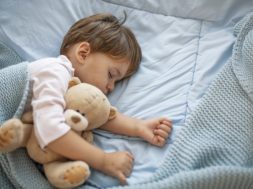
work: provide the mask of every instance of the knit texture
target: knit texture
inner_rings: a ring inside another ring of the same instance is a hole
[[[10,66],[20,62],[22,62],[22,60],[20,56],[12,49],[6,45],[1,41],[0,42],[0,70],[8,66]]]
[[[9,66],[0,70],[0,84],[1,88],[0,93],[1,98],[0,103],[0,124],[9,119],[15,117],[19,118],[22,115],[25,105],[29,91],[29,79],[27,71],[27,62],[23,62],[15,65]]]
[[[1,67],[0,72],[0,84],[1,88],[0,93],[0,124],[9,119],[13,117],[20,118],[24,110],[26,102],[29,97],[31,91],[29,79],[29,75],[27,71],[27,62],[21,62],[22,60],[11,48],[7,47],[4,43],[0,42],[0,63]],[[27,188],[25,189],[34,188],[44,186],[50,186],[44,178],[44,181],[40,173],[32,161],[28,157],[27,153],[24,149],[20,149],[13,152],[4,154],[0,154],[0,188],[6,189],[17,188]],[[30,185],[31,180],[30,179],[31,175],[34,179],[33,180],[35,184]],[[39,178],[37,182],[36,178]],[[41,179],[44,182],[40,182]]]
[[[140,184],[122,187],[115,187],[113,188],[140,189],[193,189],[200,188],[211,189],[252,188],[253,184],[253,115],[252,92],[253,70],[252,71],[253,56],[252,52],[253,42],[252,34],[253,22],[253,15],[247,15],[235,28],[235,33],[237,37],[233,50],[232,56],[229,62],[225,65],[212,83],[207,92],[199,104],[186,121],[186,123],[180,134],[171,147],[170,153],[166,156],[164,161],[161,166],[153,176],[148,180]],[[19,188],[30,189],[50,188],[49,184],[39,172],[27,156],[24,150],[21,149],[14,152],[6,154],[5,156],[1,155],[0,182],[4,184],[3,188]],[[85,185],[79,188],[86,188]]]
[[[232,56],[228,63],[225,65],[212,83],[207,92],[195,110],[189,117],[185,125],[180,134],[174,143],[171,150],[158,170],[150,179],[140,184],[124,187],[125,189],[194,189],[198,188],[205,189],[242,189],[253,189],[253,95],[253,14],[247,16],[235,26],[234,33],[237,37],[233,50]],[[118,189],[123,187],[114,187]]]
[[[2,42],[0,40],[0,84],[1,88],[0,93],[1,98],[0,99],[0,124],[9,119],[13,117],[20,117],[23,112],[29,90],[29,77],[27,71],[27,62],[22,62],[21,58],[15,51],[8,47]]]

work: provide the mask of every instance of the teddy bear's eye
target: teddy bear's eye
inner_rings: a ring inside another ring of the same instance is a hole
[[[82,112],[82,116],[85,116],[87,114],[83,113]]]
[[[78,111],[77,109],[76,112],[80,113],[79,109]]]

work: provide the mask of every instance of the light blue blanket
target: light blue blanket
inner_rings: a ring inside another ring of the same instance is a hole
[[[253,14],[247,16],[235,26],[234,34],[238,37],[233,48],[232,58],[223,68],[210,87],[200,103],[192,114],[188,119],[185,126],[178,137],[175,141],[169,154],[152,178],[140,184],[125,187],[125,189],[164,189],[181,189],[185,188],[190,189],[202,188],[209,189],[253,188]]]

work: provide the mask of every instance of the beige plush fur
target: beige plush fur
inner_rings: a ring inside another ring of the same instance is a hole
[[[53,152],[46,148],[42,150],[39,146],[33,131],[33,126],[32,113],[28,112],[23,115],[21,120],[17,119],[12,119],[5,122],[0,128],[0,152],[9,152],[21,147],[26,147],[29,155],[34,161],[43,164],[45,173],[49,181],[54,187],[61,188],[72,188],[83,184],[90,175],[89,165],[87,163],[80,161],[71,161]],[[82,83],[77,79],[75,78],[70,82],[68,91],[65,95],[66,107],[65,115],[66,123],[70,125],[71,128],[79,134],[86,140],[92,143],[93,137],[91,130],[97,128],[116,116],[116,109],[111,106],[106,96],[97,88],[88,84]]]

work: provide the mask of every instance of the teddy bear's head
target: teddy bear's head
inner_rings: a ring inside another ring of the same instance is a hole
[[[81,84],[79,80],[74,79],[70,84],[68,89],[65,95],[66,109],[70,109],[75,111],[79,113],[86,118],[88,122],[88,126],[85,130],[91,130],[97,128],[116,116],[116,109],[110,105],[110,104],[107,98],[103,93],[101,90],[94,86],[86,83],[82,83]]]

